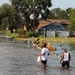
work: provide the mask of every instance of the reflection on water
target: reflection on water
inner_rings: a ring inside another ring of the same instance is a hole
[[[70,50],[73,50],[74,52],[75,48],[75,44],[73,43],[69,43]]]
[[[64,46],[65,49],[66,47],[71,54],[72,58],[71,64],[71,68],[67,69],[66,68],[62,68],[59,62],[59,58],[55,56],[51,55],[49,56],[48,63],[47,62],[48,67],[46,69],[42,69],[41,67],[41,63],[37,63],[37,55],[41,52],[39,51],[38,51],[33,48],[32,47],[31,43],[27,45],[25,41],[9,41],[5,42],[0,42],[0,75],[74,75],[75,67],[75,58],[74,60],[75,54],[75,44],[69,44],[65,43]],[[61,46],[58,45],[61,43],[55,43],[55,45],[57,49],[55,52],[59,54],[59,56],[61,55],[62,51],[63,51]]]

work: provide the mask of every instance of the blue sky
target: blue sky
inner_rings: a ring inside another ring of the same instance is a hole
[[[9,0],[0,0],[0,6],[5,3],[11,4]]]
[[[66,9],[70,7],[75,8],[75,0],[52,0],[52,5],[54,5],[50,8],[53,9],[51,8],[56,8],[60,7],[62,9]]]
[[[75,0],[52,0],[52,5],[53,5],[50,9],[56,8],[60,7],[62,9],[66,9],[70,7],[75,8]],[[8,0],[0,0],[0,6],[5,3],[11,4],[10,3],[10,1]]]

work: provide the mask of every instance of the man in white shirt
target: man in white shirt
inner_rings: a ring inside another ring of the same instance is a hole
[[[63,51],[60,61],[60,62],[62,65],[62,67],[66,67],[64,66],[69,67],[70,67],[70,63],[71,57],[70,55],[67,51],[67,49],[64,49],[64,53]]]
[[[45,68],[46,66],[49,54],[49,51],[46,47],[46,43],[44,43],[43,46],[41,53],[39,56],[41,56],[41,58],[42,68]]]

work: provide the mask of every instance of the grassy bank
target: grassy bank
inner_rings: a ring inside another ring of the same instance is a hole
[[[40,40],[40,41],[47,42],[65,42],[69,43],[67,42],[74,43],[75,43],[75,38],[46,38],[48,37],[44,38],[40,38],[39,36]],[[14,38],[14,40],[27,40],[29,38]],[[38,38],[34,38],[36,42],[36,40]],[[29,39],[32,41],[32,38]]]
[[[52,38],[45,37],[43,36],[38,37],[40,38],[40,41],[51,42],[68,42],[75,43],[75,37],[62,38],[58,37]],[[17,33],[14,33],[10,34],[6,34],[12,37],[13,38],[15,38],[12,40],[27,40],[29,38],[18,38],[19,35]],[[37,38],[34,38],[35,42]],[[32,37],[30,39],[32,42]]]

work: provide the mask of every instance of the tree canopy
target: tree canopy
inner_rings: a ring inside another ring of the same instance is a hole
[[[71,10],[70,19],[69,30],[71,31],[75,31],[75,9],[73,9]]]
[[[5,4],[2,5],[0,9],[0,24],[1,22],[0,27],[1,29],[5,29],[7,26],[11,31],[11,33],[13,29],[17,29],[20,24],[22,24],[21,21],[21,16],[20,18],[19,13],[15,12],[17,11],[13,9],[15,8],[11,5],[5,3]]]
[[[51,7],[52,3],[51,5],[51,0],[10,0],[13,6],[14,4],[15,8],[17,11],[18,12],[20,13],[23,18],[24,16],[24,18],[26,22],[26,28],[29,32],[29,30],[33,31],[34,30],[38,27],[39,23],[38,18],[40,13],[42,17],[42,19],[45,19],[45,21],[49,13],[49,7]],[[30,18],[30,15],[32,15],[32,18]]]

